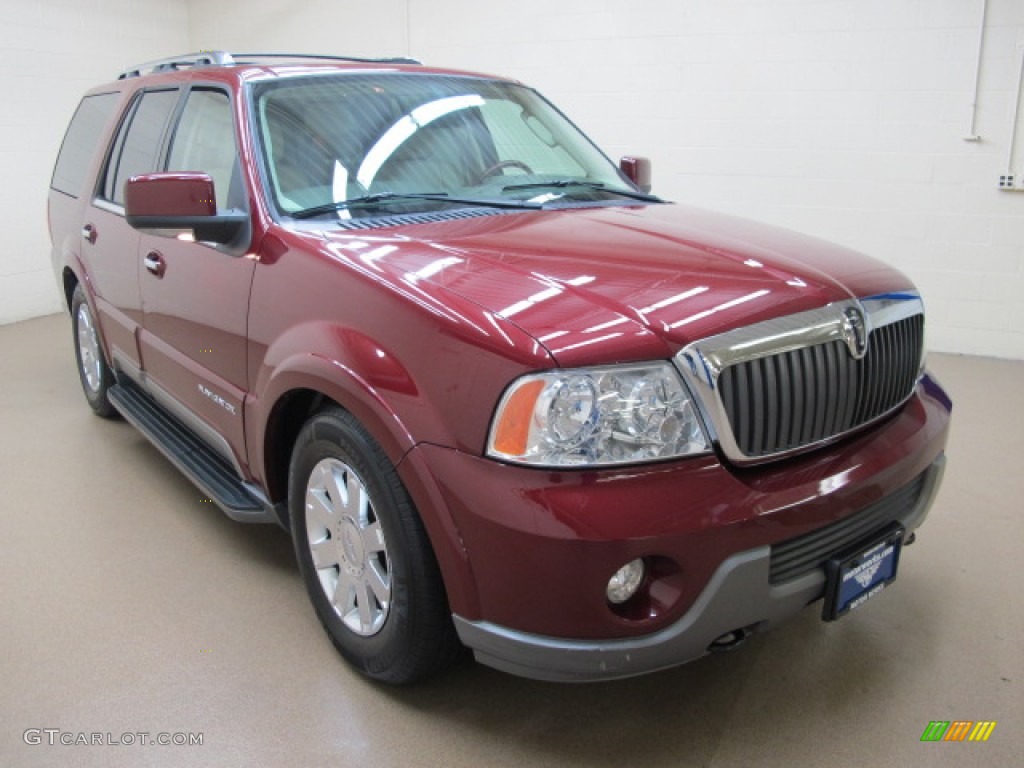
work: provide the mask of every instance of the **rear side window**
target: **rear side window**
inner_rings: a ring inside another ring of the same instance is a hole
[[[168,119],[177,102],[178,90],[145,92],[127,117],[121,128],[107,168],[104,187],[104,197],[121,206],[124,202],[124,185],[129,177],[155,171],[156,165]]]
[[[51,183],[52,188],[74,197],[80,196],[87,182],[86,176],[90,163],[97,153],[102,135],[112,115],[120,94],[115,92],[110,93],[87,96],[80,103],[72,119],[64,138],[56,163]]]

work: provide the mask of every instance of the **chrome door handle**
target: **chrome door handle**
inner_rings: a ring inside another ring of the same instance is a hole
[[[97,239],[97,232],[93,225],[87,224],[81,228],[81,234],[84,240],[91,244],[95,243]]]
[[[165,271],[166,265],[165,261],[161,254],[155,251],[150,251],[144,258],[144,265],[147,270],[158,277],[162,277]]]

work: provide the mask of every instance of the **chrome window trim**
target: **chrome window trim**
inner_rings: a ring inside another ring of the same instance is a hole
[[[711,438],[731,462],[743,465],[762,463],[801,453],[833,442],[888,416],[909,399],[909,395],[896,406],[872,420],[843,433],[787,451],[751,457],[743,453],[736,441],[717,385],[722,371],[730,366],[786,352],[836,341],[850,346],[848,313],[858,311],[863,319],[868,339],[873,330],[924,313],[924,304],[918,291],[901,291],[830,303],[823,307],[757,323],[696,341],[686,346],[674,356],[673,361],[696,398]],[[923,345],[920,366],[923,372],[925,350]]]
[[[125,217],[125,210],[123,206],[106,200],[97,196],[92,200],[92,204],[94,207],[122,217]]]

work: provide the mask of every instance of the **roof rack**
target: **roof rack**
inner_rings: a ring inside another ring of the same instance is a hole
[[[327,55],[276,53],[239,53],[234,55],[236,59],[262,59],[266,58],[332,60],[362,63],[404,64],[421,65],[422,61],[409,57],[362,57]]]
[[[305,59],[366,63],[403,64],[421,65],[421,61],[408,57],[395,57],[373,58],[330,55],[275,53],[244,53],[234,54],[224,51],[200,51],[146,62],[120,72],[118,79],[125,79],[158,72],[175,71],[184,68],[211,66],[229,66],[259,59]]]
[[[121,72],[118,79],[123,79],[140,76],[144,73],[150,73],[166,71],[174,71],[186,67],[211,66],[227,66],[235,63],[231,54],[224,51],[200,51],[146,62]]]

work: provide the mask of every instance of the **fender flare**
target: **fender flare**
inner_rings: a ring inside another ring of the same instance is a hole
[[[268,429],[272,429],[275,412],[292,392],[311,391],[329,399],[348,411],[364,426],[396,467],[400,477],[415,505],[430,540],[444,580],[451,609],[463,615],[476,615],[478,602],[470,562],[459,531],[425,463],[415,450],[416,444],[411,434],[377,391],[353,369],[342,362],[311,353],[298,353],[287,357],[279,363],[260,389],[261,395],[258,403],[247,398],[245,410],[247,445],[251,468],[266,486],[268,473]]]

